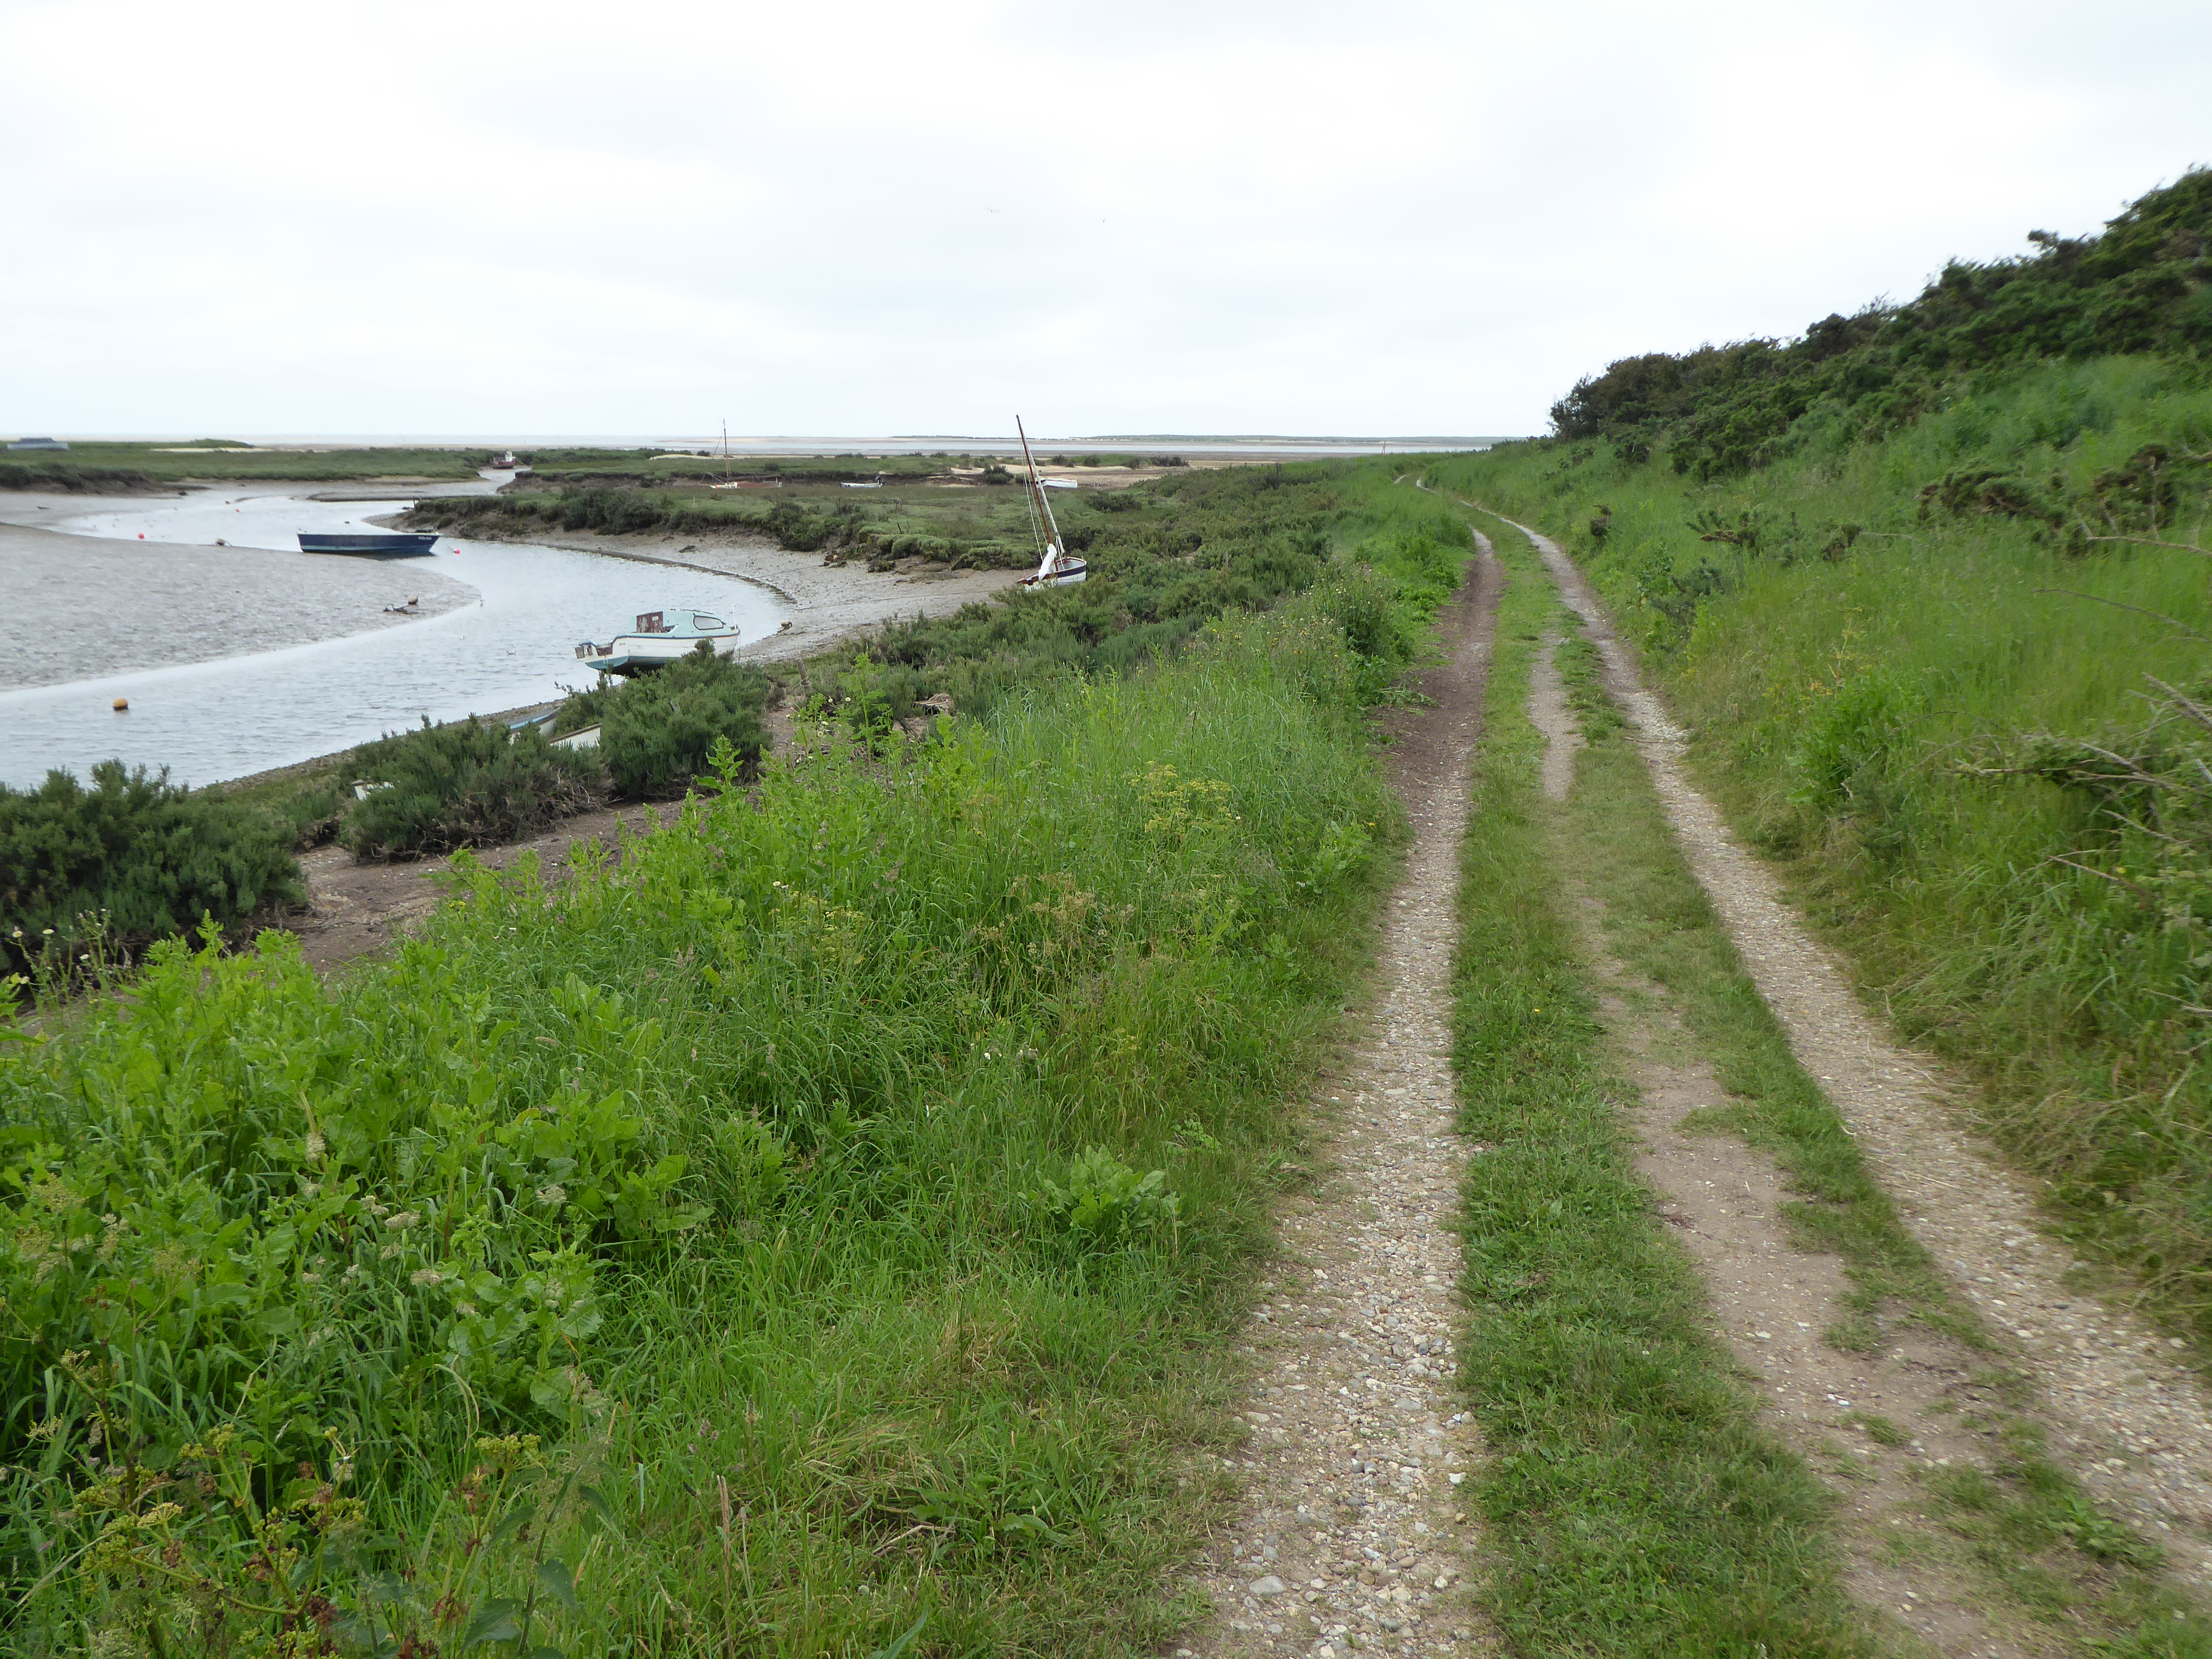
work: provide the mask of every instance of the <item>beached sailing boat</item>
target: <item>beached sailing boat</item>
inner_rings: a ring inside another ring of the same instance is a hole
[[[1033,531],[1039,544],[1042,557],[1036,572],[1017,585],[1035,588],[1082,583],[1088,574],[1085,561],[1066,552],[1018,416],[1016,422],[1027,468],[1027,499]]]

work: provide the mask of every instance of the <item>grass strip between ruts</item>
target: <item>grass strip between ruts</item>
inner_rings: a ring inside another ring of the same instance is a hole
[[[1462,1075],[1462,1129],[1484,1145],[1466,1175],[1464,1290],[1474,1311],[1462,1342],[1464,1376],[1491,1451],[1475,1492],[1496,1553],[1493,1612],[1507,1638],[1527,1652],[1622,1655],[1843,1655],[1873,1651],[1841,1589],[1824,1522],[1828,1501],[1806,1467],[1761,1431],[1724,1351],[1706,1332],[1711,1319],[1694,1268],[1659,1232],[1650,1192],[1634,1173],[1617,1100],[1628,1086],[1608,1066],[1554,867],[1551,813],[1537,788],[1542,741],[1522,712],[1540,635],[1564,616],[1525,543],[1507,534],[1498,546],[1509,573],[1462,866],[1462,933],[1455,965],[1455,1063]]]

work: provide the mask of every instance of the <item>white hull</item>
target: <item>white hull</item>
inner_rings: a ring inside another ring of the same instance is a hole
[[[1087,566],[1082,560],[1067,560],[1057,569],[1048,574],[1040,573],[1021,580],[1018,585],[1028,587],[1051,587],[1084,583],[1087,576]]]

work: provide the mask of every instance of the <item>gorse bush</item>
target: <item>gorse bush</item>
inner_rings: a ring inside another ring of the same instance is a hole
[[[680,793],[695,776],[708,770],[720,744],[730,745],[735,775],[750,780],[755,774],[768,741],[761,719],[771,685],[760,668],[718,657],[704,641],[701,647],[672,664],[635,678],[603,696],[599,752],[617,792],[635,799],[654,799]]]
[[[129,1004],[91,1006],[52,1036],[0,1048],[1,1552],[15,1643],[31,1650],[252,1651],[292,1629],[390,1650],[726,1652],[757,1638],[779,1651],[877,1651],[925,1620],[938,1650],[1097,1651],[1156,1642],[1175,1622],[1158,1589],[1204,1513],[1161,1431],[1198,1410],[1214,1334],[1232,1314],[1287,1125],[1281,1103],[1342,995],[1395,809],[1367,755],[1341,626],[1310,599],[1213,626],[1174,667],[1122,680],[1052,685],[930,745],[774,763],[754,793],[731,769],[617,859],[585,854],[559,885],[459,864],[457,896],[391,959],[325,984],[274,934],[247,955],[164,945]]]
[[[434,727],[425,717],[422,729],[386,738],[354,750],[353,765],[360,776],[380,785],[348,811],[339,835],[343,843],[365,859],[415,856],[524,838],[594,804],[600,769],[588,753],[555,746],[535,726],[511,732],[497,723],[471,720]]]
[[[27,792],[0,785],[0,958],[18,970],[64,963],[95,944],[130,951],[155,939],[191,929],[207,916],[225,930],[265,909],[301,902],[304,893],[288,831],[263,812],[171,786],[167,780],[110,760],[93,766],[89,788],[60,771]]]

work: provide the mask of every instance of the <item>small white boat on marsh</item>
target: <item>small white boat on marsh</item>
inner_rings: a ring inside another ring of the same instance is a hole
[[[1018,416],[1016,422],[1027,468],[1026,496],[1033,532],[1040,547],[1041,557],[1036,571],[1017,585],[1031,589],[1079,584],[1087,578],[1087,562],[1066,552],[1046,495],[1046,482],[1040,477]]]
[[[723,654],[740,639],[740,630],[717,615],[693,609],[672,609],[638,614],[633,629],[603,645],[586,641],[577,643],[574,653],[588,668],[625,678],[667,665],[707,641]]]

